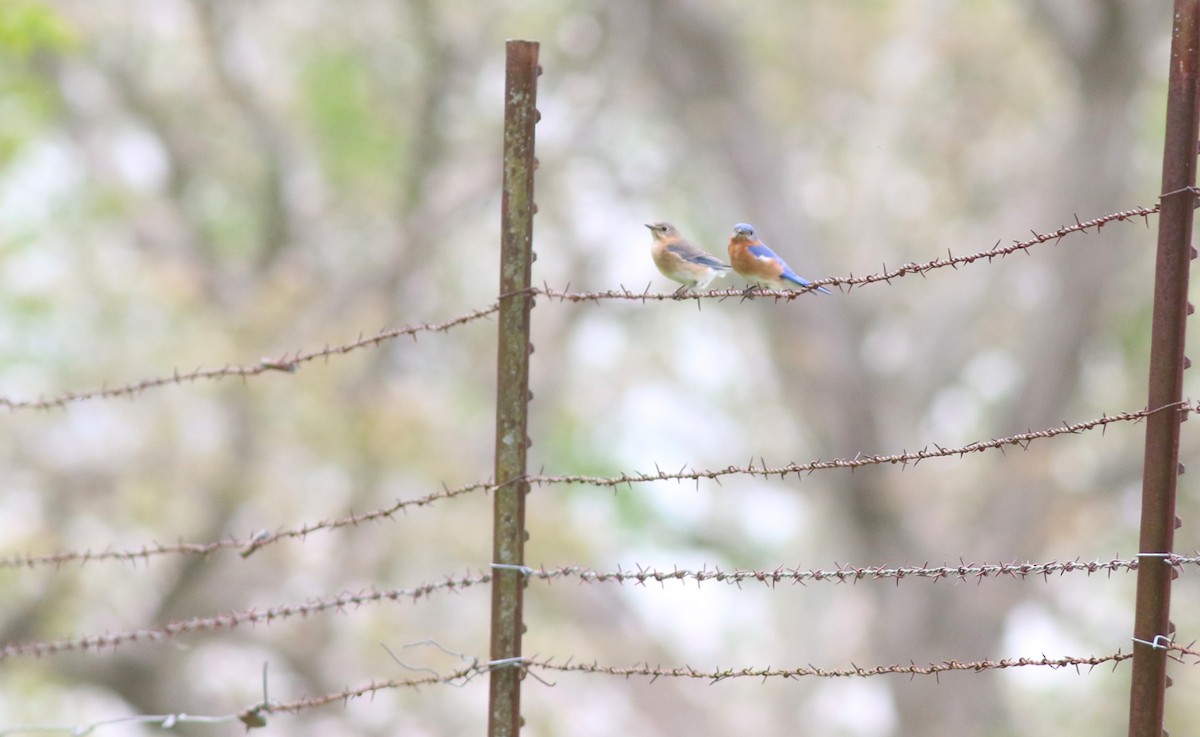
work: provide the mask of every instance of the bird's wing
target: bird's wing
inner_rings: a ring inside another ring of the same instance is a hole
[[[713,256],[688,243],[677,243],[668,246],[668,251],[672,252],[688,262],[699,264],[717,269],[729,269],[730,266],[722,262]]]
[[[786,265],[780,257],[767,246],[764,244],[753,245],[748,247],[748,252],[759,259],[772,261],[778,263],[787,269]]]

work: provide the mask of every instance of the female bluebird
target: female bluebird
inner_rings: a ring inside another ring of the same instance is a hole
[[[653,239],[652,257],[660,273],[683,285],[675,292],[676,296],[682,296],[689,288],[697,286],[704,288],[716,277],[724,275],[731,267],[696,246],[681,236],[673,225],[665,222],[658,222],[644,225],[651,231]]]
[[[756,236],[755,230],[750,224],[740,223],[735,225],[728,249],[733,270],[750,282],[747,293],[757,287],[778,290],[788,288],[788,282],[801,287],[811,287],[812,283],[794,273],[786,263]],[[828,290],[822,287],[816,287],[816,291],[829,294]]]

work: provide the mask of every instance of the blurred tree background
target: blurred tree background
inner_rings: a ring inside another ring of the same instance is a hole
[[[496,300],[504,39],[542,41],[535,282],[575,289],[675,289],[652,268],[644,222],[666,219],[718,254],[734,222],[747,221],[804,276],[848,275],[980,249],[1157,199],[1170,19],[1168,6],[1126,0],[839,2],[536,2],[132,0],[3,0],[0,16],[0,396],[22,400],[341,343],[386,327],[446,319]],[[534,314],[532,468],[560,474],[727,467],[958,445],[1144,406],[1155,219],[1113,226],[1003,260],[797,301],[561,304],[540,300]],[[496,323],[477,323],[242,382],[205,382],[48,411],[9,413],[4,428],[0,522],[6,555],[241,537],[376,508],[491,475]],[[1009,452],[779,480],[745,479],[619,489],[536,487],[529,499],[531,565],[762,568],[1108,558],[1136,553],[1142,428],[1127,424]],[[1128,652],[1134,576],[1072,576],[1048,580],[758,587],[531,584],[525,652],[615,665],[827,667]],[[527,679],[523,707],[529,735],[912,735],[1125,734],[1129,666],[1089,673],[1032,669],[935,677],[709,683],[560,674],[553,688]],[[488,589],[477,589],[95,654],[8,658],[0,669],[0,725],[78,723],[132,713],[234,713],[259,700],[261,663],[271,663],[271,697],[282,701],[409,674],[383,651],[428,638],[473,656],[487,654]],[[411,511],[394,520],[276,543],[243,560],[234,553],[0,571],[4,643],[101,633],[360,590],[409,586],[487,569],[491,501],[478,494]],[[399,692],[272,719],[265,734],[481,734],[486,718],[486,680]],[[1166,726],[1184,733],[1200,719],[1196,674],[1175,665]],[[1175,618],[1183,641],[1195,637],[1200,600],[1185,576],[1175,591]],[[1178,550],[1194,549],[1200,508],[1184,476]],[[404,652],[405,662],[452,671],[457,661],[428,647]],[[177,727],[185,735],[240,734],[237,725]],[[104,734],[145,734],[154,728],[112,727]]]

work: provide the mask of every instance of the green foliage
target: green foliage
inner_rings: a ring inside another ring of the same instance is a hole
[[[47,87],[33,79],[31,75],[9,68],[0,60],[0,169],[5,168],[15,157],[20,148],[32,137],[44,129],[55,108],[55,99]]]
[[[0,58],[28,59],[37,51],[64,51],[74,46],[77,39],[74,29],[64,18],[47,5],[31,0],[6,0],[0,7]]]
[[[305,116],[313,128],[319,155],[331,178],[340,186],[359,186],[369,189],[386,185],[397,158],[397,141],[403,138],[403,132],[389,125],[379,102],[383,98],[369,69],[360,58],[345,52],[328,50],[317,53],[305,66],[302,77],[302,98]]]
[[[52,9],[33,1],[11,0],[0,5],[0,169],[11,162],[22,145],[44,128],[55,107],[55,99],[50,90],[30,67],[30,60],[37,52],[57,52],[71,49],[76,43],[76,35],[72,27]]]

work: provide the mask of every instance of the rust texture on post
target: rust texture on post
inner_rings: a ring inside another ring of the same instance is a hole
[[[507,43],[500,268],[498,328],[497,397],[495,468],[493,563],[517,567],[524,563],[527,433],[530,338],[532,231],[535,158],[534,151],[539,44],[535,42],[511,40]],[[490,660],[494,662],[521,657],[524,576],[517,570],[495,567],[492,572],[492,600]],[[520,728],[521,667],[499,667],[490,672],[488,737],[516,737]]]
[[[1162,195],[1157,252],[1147,407],[1162,407],[1181,401],[1185,360],[1184,349],[1193,212],[1196,199],[1191,188],[1195,186],[1197,149],[1197,76],[1200,51],[1200,0],[1176,0],[1170,62],[1162,185]],[[1173,546],[1177,481],[1179,473],[1179,445],[1181,412],[1161,412],[1147,418],[1144,467],[1136,601],[1130,705],[1129,737],[1160,737],[1163,730],[1167,651],[1149,644],[1170,636],[1169,608],[1172,567],[1154,553],[1171,553]]]

